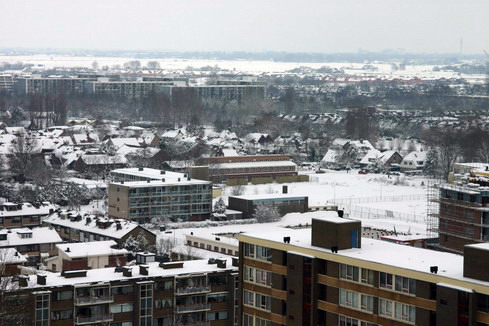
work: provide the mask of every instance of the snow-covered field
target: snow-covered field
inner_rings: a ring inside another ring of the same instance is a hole
[[[94,61],[97,61],[99,67],[106,66],[112,67],[116,65],[123,66],[124,63],[135,59],[140,61],[142,65],[146,65],[148,61],[158,61],[162,69],[171,72],[188,70],[189,67],[198,68],[210,66],[214,67],[217,66],[222,70],[226,70],[253,74],[270,73],[282,73],[298,67],[308,67],[316,69],[326,66],[333,68],[343,69],[347,74],[360,76],[363,75],[385,77],[408,78],[416,77],[421,78],[435,79],[442,78],[480,78],[484,79],[484,76],[468,75],[459,75],[450,71],[433,71],[433,65],[407,65],[405,70],[393,70],[390,63],[368,63],[377,69],[372,71],[362,69],[365,63],[331,62],[316,63],[294,62],[285,62],[250,60],[227,60],[195,59],[180,59],[176,58],[162,59],[144,59],[129,57],[106,57],[53,55],[37,54],[39,55],[10,56],[0,55],[0,62],[15,63],[20,62],[33,64],[38,68],[71,67],[82,67],[91,68]]]

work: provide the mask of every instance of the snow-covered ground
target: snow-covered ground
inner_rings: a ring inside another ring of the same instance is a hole
[[[284,62],[252,60],[222,60],[200,59],[181,59],[177,58],[159,59],[143,59],[137,58],[145,66],[148,61],[158,61],[163,71],[172,72],[190,70],[190,67],[195,68],[200,68],[210,66],[214,67],[216,66],[223,70],[227,70],[253,74],[270,73],[282,73],[298,67],[309,67],[315,69],[325,66],[344,70],[346,74],[365,76],[392,77],[409,79],[414,77],[430,79],[447,78],[453,78],[484,79],[484,75],[460,75],[451,71],[433,71],[434,65],[407,65],[405,70],[395,70],[390,63],[368,63],[376,70],[363,70],[364,63],[330,62],[316,63],[294,62]],[[106,57],[84,56],[52,55],[38,54],[36,55],[10,56],[0,55],[0,62],[7,62],[13,64],[19,62],[34,64],[38,68],[44,68],[48,69],[56,67],[82,67],[91,68],[94,61],[97,61],[99,67],[104,66],[112,66],[116,65],[123,66],[124,63],[137,59],[130,57]]]

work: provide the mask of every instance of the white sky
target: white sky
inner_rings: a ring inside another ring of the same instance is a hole
[[[172,50],[179,51],[260,51],[321,52],[355,52],[359,49],[374,51],[386,49],[404,49],[409,52],[459,52],[460,38],[463,37],[464,52],[481,54],[483,49],[489,50],[489,0],[275,0],[53,0],[0,0],[0,47],[106,49]]]

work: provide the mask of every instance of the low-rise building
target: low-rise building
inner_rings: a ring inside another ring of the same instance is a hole
[[[228,204],[228,208],[233,210],[242,211],[242,218],[252,218],[258,204],[264,203],[276,208],[281,216],[285,215],[285,214],[294,212],[303,213],[308,211],[308,196],[303,196],[288,194],[270,194],[268,195],[253,195],[229,196]]]
[[[23,310],[24,324],[35,325],[117,325],[164,326],[169,325],[210,326],[237,325],[238,303],[236,286],[237,282],[237,263],[233,264],[231,259],[218,259],[214,261],[201,260],[161,263],[154,262],[128,267],[69,271],[62,273],[47,272],[19,277],[19,287],[12,295],[24,294],[27,300]]]
[[[124,266],[127,262],[127,255],[130,253],[125,249],[118,249],[116,241],[110,240],[106,241],[102,241],[83,243],[56,244],[57,255],[46,260],[47,269],[53,272],[58,272],[85,269],[94,269],[110,267]]]
[[[205,157],[198,160],[197,164],[209,166],[212,182],[219,183],[232,179],[243,179],[249,181],[253,178],[269,178],[270,182],[278,177],[291,176],[297,176],[297,165],[291,161],[289,155],[252,155],[246,156]]]
[[[55,245],[62,242],[62,240],[55,230],[47,227],[38,227],[31,229],[27,228],[5,229],[0,230],[0,248],[12,248],[24,255],[28,256],[29,264],[36,264],[40,262],[42,257],[51,256],[56,253]]]
[[[13,276],[19,274],[19,266],[25,266],[28,262],[28,257],[20,253],[14,248],[2,248],[0,251],[0,278],[6,276]]]
[[[120,245],[131,237],[135,239],[142,237],[146,239],[148,246],[154,246],[156,242],[156,235],[137,223],[124,219],[115,219],[77,212],[63,211],[52,213],[42,221],[44,225],[52,227],[64,241],[71,242],[87,242],[113,240]]]
[[[16,203],[7,202],[0,204],[0,228],[8,228],[31,227],[40,226],[42,223],[41,219],[50,214],[55,210],[54,206],[48,202],[36,203]]]
[[[143,221],[148,221],[155,217],[167,217],[172,220],[197,221],[209,219],[212,209],[212,182],[193,179],[187,174],[144,168],[138,169],[118,169],[110,173],[118,182],[109,183],[108,198],[109,209],[108,213],[110,217]]]

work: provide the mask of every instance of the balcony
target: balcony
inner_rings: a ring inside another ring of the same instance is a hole
[[[190,322],[175,322],[175,326],[210,326],[210,322],[206,321],[198,321],[192,322],[188,321]]]
[[[190,313],[194,312],[210,310],[211,308],[210,304],[194,304],[190,305],[177,305],[177,313]]]
[[[99,314],[101,315],[81,316],[77,316],[75,322],[75,324],[86,324],[102,322],[109,322],[113,320],[113,318],[112,314]]]
[[[87,297],[77,297],[75,303],[80,306],[81,305],[104,304],[102,303],[111,303],[114,301],[113,296],[96,296],[98,297],[93,296],[89,296]]]
[[[198,287],[193,287],[177,288],[176,290],[176,294],[179,295],[197,294],[200,293],[207,293],[211,291],[211,288],[208,286],[202,286]]]

